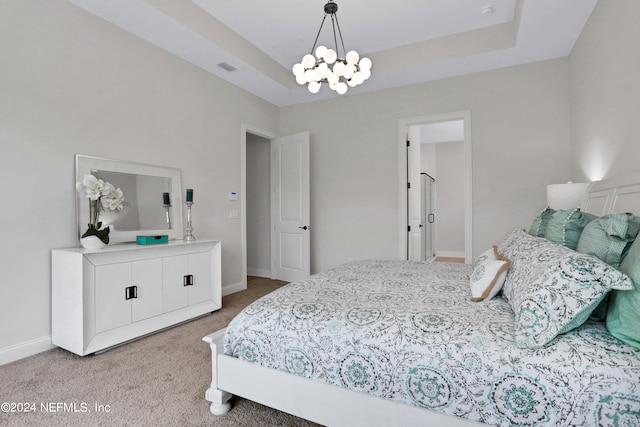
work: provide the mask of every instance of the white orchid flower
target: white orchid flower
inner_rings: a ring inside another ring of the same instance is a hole
[[[101,202],[103,209],[107,209],[113,211],[119,211],[123,209],[125,204],[125,201],[122,190],[119,188],[115,188],[112,184],[107,183],[111,186],[111,191],[107,194],[106,194],[101,198]]]
[[[77,183],[76,187],[79,192],[84,193],[85,197],[89,198],[91,200],[98,200],[102,194],[102,190],[104,186],[104,180],[98,179],[92,175],[85,175],[82,181]]]

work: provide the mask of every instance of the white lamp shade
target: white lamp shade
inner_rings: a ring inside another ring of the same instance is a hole
[[[572,183],[570,182],[565,184],[555,184],[547,185],[547,204],[549,208],[556,210],[564,210],[578,208],[581,204],[585,193],[590,184],[591,183]]]

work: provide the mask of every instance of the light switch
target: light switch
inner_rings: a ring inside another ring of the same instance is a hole
[[[229,209],[229,218],[238,218],[238,210],[236,209]]]

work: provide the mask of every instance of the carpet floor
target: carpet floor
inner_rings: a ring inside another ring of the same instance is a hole
[[[0,367],[0,403],[9,402],[17,412],[5,412],[6,405],[0,413],[0,425],[15,426],[283,426],[318,426],[313,423],[241,398],[233,398],[233,409],[223,416],[213,416],[203,395],[211,382],[211,353],[208,345],[202,341],[202,337],[225,327],[234,316],[249,303],[285,283],[251,277],[247,290],[223,298],[223,308],[209,315],[96,355],[81,357],[59,348],[53,349]]]

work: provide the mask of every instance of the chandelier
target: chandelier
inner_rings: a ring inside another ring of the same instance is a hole
[[[360,58],[358,53],[353,50],[346,53],[336,13],[338,8],[337,4],[330,0],[324,6],[324,16],[310,54],[306,54],[301,61],[293,66],[292,71],[296,78],[296,82],[301,85],[308,85],[308,90],[315,95],[320,89],[322,83],[328,83],[330,88],[340,94],[346,93],[349,87],[354,87],[362,83],[370,77],[372,63],[370,59],[365,57]],[[329,14],[332,22],[335,50],[324,46],[316,46],[325,21]],[[338,35],[342,49],[343,57],[339,57]],[[336,27],[338,31],[336,37]]]

